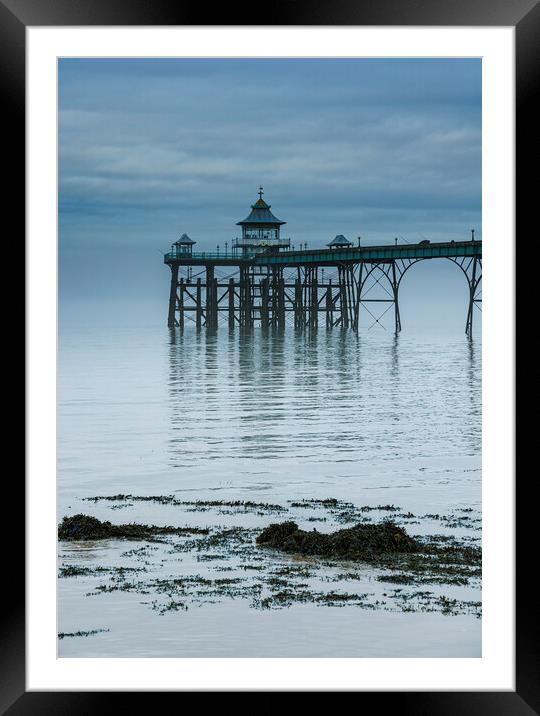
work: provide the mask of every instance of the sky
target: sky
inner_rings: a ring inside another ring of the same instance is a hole
[[[261,185],[274,214],[286,223],[281,236],[319,248],[341,233],[354,242],[361,235],[362,244],[404,242],[469,239],[472,227],[481,239],[481,59],[152,59],[59,59],[59,297],[61,309],[79,311],[81,306],[138,306],[149,315],[167,307],[169,273],[160,256],[184,231],[197,242],[194,250],[213,250],[240,235],[236,222],[246,217]],[[423,275],[428,290],[444,284],[435,298],[450,302],[456,284],[465,295],[464,279],[450,262],[421,262],[439,265]]]

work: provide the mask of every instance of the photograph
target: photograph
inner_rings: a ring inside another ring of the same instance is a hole
[[[483,658],[482,621],[482,393],[483,57],[82,57],[57,56],[58,288],[56,484],[58,658],[320,659],[333,658]]]
[[[24,284],[25,317],[25,478],[6,480],[6,502],[20,535],[5,552],[6,604],[0,628],[0,716],[102,714],[115,699],[137,710],[147,694],[176,698],[193,693],[229,698],[242,711],[236,692],[256,700],[246,711],[269,712],[280,693],[354,693],[362,707],[399,709],[404,716],[540,715],[535,594],[529,575],[535,541],[534,503],[518,470],[517,376],[525,376],[531,394],[535,370],[517,370],[518,297],[534,292],[535,280],[517,282],[518,237],[532,222],[537,154],[540,0],[331,3],[280,2],[249,14],[169,2],[0,0],[0,93],[7,150],[5,216],[22,216]]]

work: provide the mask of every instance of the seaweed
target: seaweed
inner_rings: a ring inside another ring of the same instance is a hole
[[[147,570],[143,567],[136,568],[134,567],[103,567],[99,566],[95,567],[90,567],[75,565],[62,565],[59,570],[59,578],[75,577],[80,576],[95,576],[101,573],[109,573],[120,576],[122,579],[126,572],[143,572]]]
[[[158,535],[168,535],[173,534],[177,535],[196,534],[209,535],[209,528],[180,527],[145,525],[132,523],[128,524],[114,525],[108,521],[103,522],[92,516],[78,514],[71,517],[64,517],[62,522],[58,527],[58,539],[66,541],[83,541],[116,538],[135,540],[152,540]]]
[[[153,596],[142,602],[161,615],[172,612],[183,613],[194,605],[215,604],[227,599],[246,599],[254,609],[278,609],[310,604],[316,607],[341,607],[410,612],[418,611],[481,616],[480,603],[457,600],[458,591],[444,597],[422,590],[430,584],[477,588],[481,570],[481,549],[476,536],[462,537],[448,534],[412,535],[407,533],[413,513],[391,504],[357,506],[336,498],[288,500],[285,509],[276,504],[237,500],[200,500],[182,501],[173,496],[154,496],[113,495],[85,499],[95,502],[102,499],[121,506],[126,501],[156,502],[166,506],[183,506],[185,512],[212,510],[216,514],[271,514],[296,508],[303,518],[302,529],[293,521],[269,525],[265,528],[227,525],[214,522],[206,528],[192,527],[162,527],[140,524],[114,525],[86,515],[65,518],[59,526],[59,539],[76,540],[122,539],[145,540],[146,544],[126,546],[120,557],[138,560],[140,567],[110,567],[85,564],[61,564],[59,577],[104,577],[103,583],[95,582],[87,596],[98,597],[115,591]],[[432,515],[417,518],[438,519],[445,530],[479,524],[474,514],[463,517],[471,509],[455,509],[446,516]],[[388,583],[389,594],[377,592],[368,594],[356,593],[365,582]],[[195,561],[200,563],[201,574],[189,574],[175,563],[184,561],[185,554],[190,565]],[[157,570],[159,575],[169,562],[174,562],[174,573],[156,579],[140,573]],[[317,521],[329,521],[334,531],[320,532],[312,528]],[[322,583],[330,583],[333,589],[321,591]],[[380,523],[373,515],[376,511],[390,513],[378,516]],[[183,539],[168,539],[167,535],[182,535]],[[341,585],[350,587],[349,591],[337,590]]]
[[[108,629],[93,629],[95,630],[83,631],[79,631],[70,633],[66,633],[62,632],[58,633],[58,639],[62,639],[68,637],[78,637],[95,635],[96,634],[111,631]]]
[[[310,532],[300,529],[295,522],[275,523],[264,529],[256,539],[258,545],[281,550],[285,552],[352,560],[375,561],[382,555],[396,553],[414,553],[422,550],[421,543],[409,536],[404,529],[388,519],[378,524],[358,524],[351,528],[342,529],[330,534],[318,532],[315,528]]]
[[[101,495],[83,498],[85,501],[96,502],[100,501],[119,502],[126,502],[129,504],[136,501],[143,502],[154,502],[164,505],[183,506],[192,507],[194,511],[202,511],[212,508],[222,508],[227,507],[239,509],[243,511],[261,510],[273,512],[287,511],[282,505],[267,503],[260,503],[251,501],[237,500],[228,501],[224,500],[201,500],[189,501],[179,500],[173,495],[164,495],[138,496],[130,494],[118,494],[109,496]]]

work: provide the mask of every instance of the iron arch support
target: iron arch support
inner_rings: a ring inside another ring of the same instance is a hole
[[[482,262],[481,257],[477,256],[463,258],[448,257],[449,260],[456,264],[461,269],[465,276],[469,287],[469,298],[465,332],[468,337],[472,338],[474,311],[475,307],[481,311],[481,305],[482,301],[481,296]]]
[[[372,264],[370,269],[366,271],[360,283],[359,287],[360,303],[368,303],[372,301],[381,302],[381,301],[393,304],[394,310],[394,325],[396,334],[400,332],[402,327],[399,304],[399,287],[403,275],[410,266],[420,259],[394,259],[390,261],[380,262]],[[385,290],[389,297],[388,299],[370,299],[365,297],[377,283]],[[368,279],[373,278],[376,271],[384,276],[390,289],[386,289],[376,277],[374,283],[364,292],[364,288]],[[370,314],[374,319],[374,324],[379,323],[379,319],[392,307],[390,306],[377,318],[367,309]]]
[[[472,337],[474,308],[481,309],[480,305],[482,301],[481,296],[482,262],[481,257],[477,256],[467,257],[444,257],[459,267],[463,273],[467,281],[469,293],[469,298],[465,330],[466,335],[470,338]],[[427,260],[423,258],[416,259],[400,259],[396,261],[398,271],[397,292],[405,274],[412,266],[420,261]]]

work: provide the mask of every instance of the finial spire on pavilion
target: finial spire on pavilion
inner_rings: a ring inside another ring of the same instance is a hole
[[[258,191],[260,199],[262,199],[263,192],[264,194],[263,188],[261,185],[259,188],[259,193]]]

